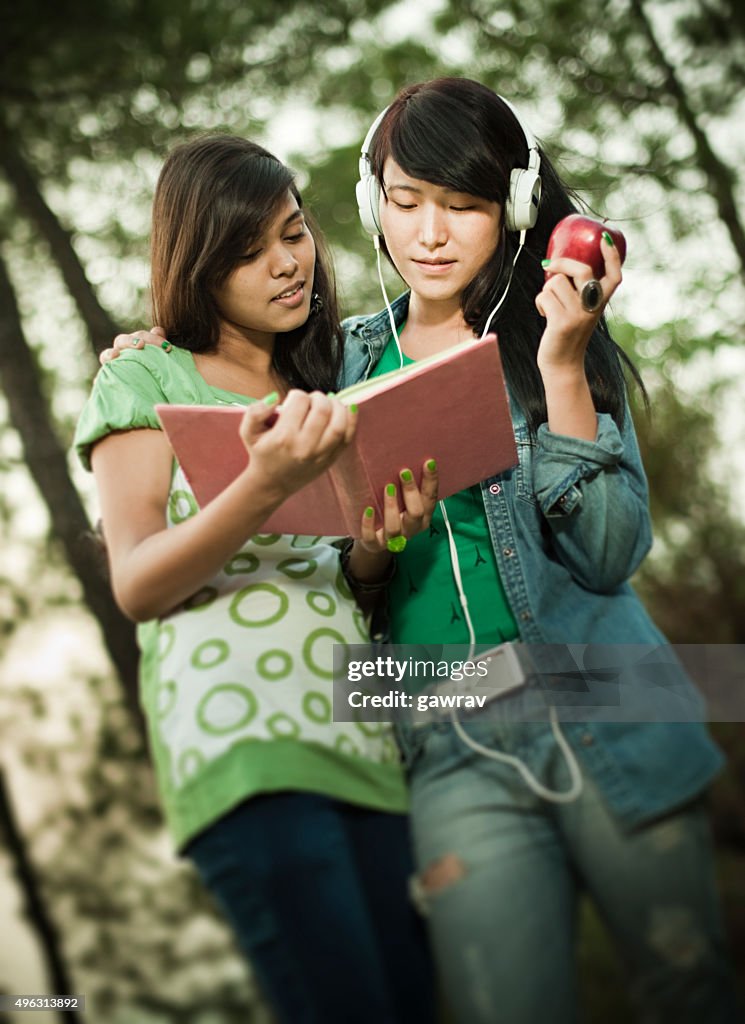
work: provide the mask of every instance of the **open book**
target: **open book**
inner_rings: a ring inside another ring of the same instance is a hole
[[[332,536],[359,536],[362,515],[366,505],[376,508],[376,525],[382,522],[383,490],[389,482],[400,486],[399,471],[409,467],[420,485],[423,463],[431,457],[437,461],[441,499],[517,464],[517,454],[497,343],[494,334],[473,342],[461,345],[340,391],[336,397],[347,404],[358,404],[358,427],[352,443],[326,472],[289,497],[263,525],[261,532]],[[245,406],[158,405],[155,409],[200,507],[212,500],[247,466],[249,456],[237,432]]]

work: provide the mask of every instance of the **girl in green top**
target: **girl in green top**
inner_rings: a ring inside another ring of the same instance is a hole
[[[335,460],[355,431],[355,414],[323,393],[336,385],[342,342],[331,275],[288,169],[263,149],[243,139],[221,136],[184,144],[169,154],[158,183],[153,210],[152,291],[155,314],[175,348],[130,352],[101,369],[78,425],[76,446],[98,487],[114,592],[121,609],[140,624],[142,695],[166,815],[178,848],[191,858],[225,910],[280,1020],[295,1023],[428,1021],[433,1017],[430,966],[418,921],[407,899],[409,860],[405,790],[394,743],[386,729],[332,722],[332,645],[359,642],[365,635],[361,616],[343,579],[333,538],[268,535],[257,532],[276,507]],[[229,487],[200,511],[161,430],[153,407],[162,402],[246,405],[240,433],[250,455],[249,465]],[[418,489],[408,488],[412,515],[426,515]],[[275,426],[267,429],[280,397],[283,407]]]

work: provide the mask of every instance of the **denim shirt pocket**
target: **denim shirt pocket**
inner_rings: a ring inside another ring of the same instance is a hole
[[[536,445],[536,440],[526,425],[516,425],[514,431],[519,461],[514,470],[515,492],[518,498],[536,507],[537,501],[533,481],[533,467]]]

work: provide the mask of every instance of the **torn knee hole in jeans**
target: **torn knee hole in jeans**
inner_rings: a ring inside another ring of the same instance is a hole
[[[429,909],[429,901],[435,896],[444,891],[462,879],[466,874],[466,868],[464,862],[457,854],[449,853],[432,862],[417,875],[413,876],[410,881],[410,891],[411,899],[421,914],[427,914]]]

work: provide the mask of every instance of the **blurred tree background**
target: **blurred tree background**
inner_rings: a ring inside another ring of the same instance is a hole
[[[588,208],[622,226],[630,243],[625,285],[613,313],[616,336],[641,366],[651,396],[652,416],[636,415],[651,484],[657,543],[636,582],[670,639],[683,643],[745,643],[745,485],[736,453],[743,444],[745,243],[741,206],[745,149],[745,8],[734,0],[444,0],[428,5],[377,0],[265,3],[230,0],[32,0],[11,6],[0,9],[0,505],[4,555],[0,572],[0,864],[14,879],[21,910],[42,953],[49,990],[86,992],[89,1019],[108,1024],[172,1021],[208,1024],[267,1020],[250,978],[189,868],[173,862],[154,793],[137,699],[134,633],[112,602],[91,531],[97,515],[91,482],[67,454],[74,424],[97,366],[96,354],[118,331],[149,324],[146,289],[149,205],[159,166],[172,143],[193,133],[226,130],[256,137],[296,168],[305,196],[332,242],[345,312],[373,311],[381,305],[370,246],[357,223],[354,190],[359,144],[372,118],[402,84],[445,73],[474,76],[513,99]],[[714,726],[730,760],[711,797],[727,919],[740,973],[745,975],[745,732],[741,723]],[[590,1020],[627,1021],[622,979],[597,920],[587,911],[582,928],[583,987]],[[0,972],[0,990],[18,991],[11,970]],[[12,962],[13,930],[5,927],[3,959]]]

